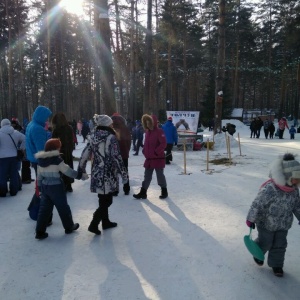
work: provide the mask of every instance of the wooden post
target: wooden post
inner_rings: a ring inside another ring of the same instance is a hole
[[[228,147],[228,137],[225,131],[225,139],[226,145],[227,155],[229,158]]]
[[[207,171],[209,171],[209,139],[207,139]]]
[[[242,156],[241,147],[240,140],[240,136],[238,132],[238,142],[239,146],[240,156]]]
[[[186,141],[184,138],[183,143],[184,158],[184,173],[186,176]]]
[[[229,160],[230,165],[231,163],[231,155],[230,142],[230,136],[228,136],[228,146]]]

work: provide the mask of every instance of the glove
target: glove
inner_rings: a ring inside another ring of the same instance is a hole
[[[175,142],[174,145],[177,146],[177,142]]]
[[[81,181],[82,179],[83,181],[88,179],[89,177],[87,173],[82,173]]]
[[[248,220],[247,219],[246,223],[249,228],[255,229],[255,224],[251,222]]]

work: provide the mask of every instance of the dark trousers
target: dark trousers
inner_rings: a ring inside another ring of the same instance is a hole
[[[8,179],[10,179],[9,183],[9,187],[10,195],[13,196],[17,194],[21,187],[20,184],[20,178],[18,170],[19,160],[15,157],[9,157],[7,158],[0,158],[0,196],[5,197],[8,191],[7,183]]]
[[[30,181],[31,181],[31,176],[30,161],[29,161],[25,159],[25,160],[22,161],[21,177],[23,182]]]
[[[283,267],[284,263],[285,254],[287,246],[287,236],[288,232],[287,230],[271,231],[265,230],[267,229],[258,228],[258,237],[256,241],[261,248],[264,253],[268,252],[268,265],[271,267]]]
[[[109,220],[108,209],[111,205],[113,201],[113,195],[110,193],[105,195],[103,194],[98,194],[98,200],[99,206],[96,210],[93,215],[93,218],[91,222],[91,226],[95,227],[99,227],[98,226],[101,221],[107,221]]]
[[[142,183],[142,189],[143,187],[146,191],[148,189],[152,180],[153,172],[155,170],[157,178],[157,182],[160,187],[162,188],[166,188],[167,187],[166,178],[165,180],[164,170],[163,168],[161,169],[145,168],[144,177],[144,179]]]
[[[136,139],[135,137],[132,141],[133,146],[133,150],[136,151]]]
[[[140,153],[139,152],[140,146],[141,148],[143,144],[141,140],[137,140],[136,147],[136,154]]]
[[[130,188],[129,179],[127,183],[123,185],[123,189],[124,193],[128,193],[130,190]],[[127,171],[128,174],[128,159],[123,159],[123,162],[125,167]]]
[[[268,129],[264,129],[265,138],[267,139],[269,134],[269,130]]]
[[[283,139],[284,129],[282,130],[283,129],[279,129],[279,139]]]
[[[165,151],[166,151],[166,163],[168,163],[173,160],[172,153],[173,144],[167,144]]]
[[[51,219],[53,208],[55,206],[58,212],[64,228],[66,230],[71,230],[74,224],[70,207],[68,204],[64,186],[63,182],[58,185],[42,185],[42,192],[39,212],[37,221],[36,230],[38,232],[45,232],[50,219]]]

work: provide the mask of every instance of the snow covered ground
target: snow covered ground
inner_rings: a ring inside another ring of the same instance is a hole
[[[268,165],[279,155],[289,151],[299,154],[300,134],[296,134],[295,140],[290,140],[286,129],[284,139],[265,140],[262,130],[260,139],[250,139],[250,128],[235,120],[224,120],[223,125],[229,121],[237,125],[237,131],[230,143],[232,165],[207,165],[207,150],[187,151],[186,156],[187,160],[185,169],[183,151],[174,151],[172,164],[167,166],[165,170],[168,185],[169,197],[164,200],[159,200],[160,191],[155,175],[148,191],[148,200],[135,200],[131,195],[139,190],[143,177],[143,155],[131,156],[129,162],[131,192],[128,197],[121,192],[110,208],[110,219],[119,223],[117,228],[103,231],[99,237],[86,231],[97,205],[97,195],[89,192],[89,181],[76,181],[73,187],[74,193],[68,193],[68,200],[73,213],[74,221],[80,223],[80,229],[69,236],[65,234],[56,210],[54,214],[53,225],[48,228],[49,238],[39,241],[34,238],[35,222],[30,219],[26,210],[34,191],[34,184],[25,185],[16,197],[0,198],[0,300],[59,300],[87,299],[96,300],[142,300],[146,299],[183,300],[209,299],[214,300],[265,299],[299,299],[300,273],[300,227],[296,219],[288,237],[288,243],[283,278],[276,278],[269,266],[258,267],[244,246],[243,237],[250,232],[245,224],[247,212],[260,186],[268,177]],[[209,152],[209,160],[227,157],[225,135],[221,134],[216,140],[216,150]],[[80,136],[74,156],[79,157],[84,145]],[[240,137],[241,153],[238,144],[238,132]],[[210,135],[205,130],[206,138]]]

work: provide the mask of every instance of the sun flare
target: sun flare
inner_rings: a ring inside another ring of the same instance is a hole
[[[84,0],[61,0],[59,4],[59,6],[60,6],[66,9],[66,11],[72,14],[80,15],[83,14],[83,4]]]

